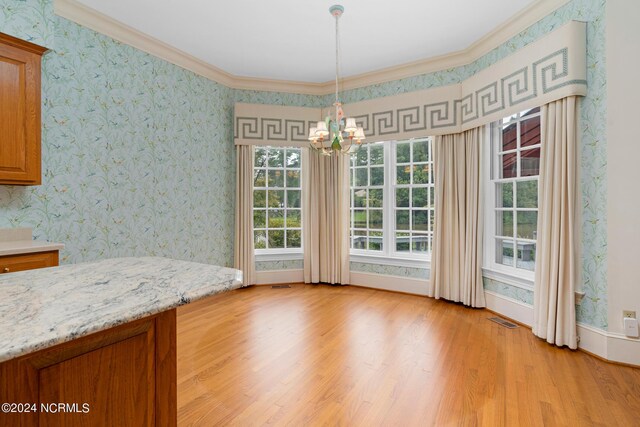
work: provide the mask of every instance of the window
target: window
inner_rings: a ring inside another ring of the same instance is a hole
[[[432,149],[432,138],[422,138],[403,141],[393,141],[364,144],[351,159],[350,176],[351,188],[351,254],[407,259],[412,258],[426,259],[431,251],[434,217],[434,191]]]
[[[492,129],[492,187],[494,203],[490,213],[493,220],[494,232],[490,243],[493,247],[489,253],[493,254],[492,265],[496,269],[520,271],[531,277],[535,267],[535,254],[537,234],[538,199],[538,181],[540,162],[541,135],[540,130],[540,109],[536,108],[513,115],[493,124]]]
[[[394,200],[395,236],[394,234],[396,252],[423,254],[430,253],[434,223],[434,196],[433,165],[431,145],[431,139],[420,139],[395,143],[395,179],[394,184],[395,196]]]
[[[253,211],[254,219],[254,243],[256,251],[292,250],[297,252],[301,251],[301,157],[300,148],[260,147],[256,147],[255,151],[254,172],[254,207]]]
[[[351,159],[350,177],[351,187],[351,248],[357,250],[382,251],[384,247],[383,238],[383,218],[385,174],[384,162],[385,158],[383,143],[370,143],[362,146]]]

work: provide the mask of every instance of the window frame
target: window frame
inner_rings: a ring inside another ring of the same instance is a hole
[[[496,262],[497,240],[503,238],[509,238],[509,236],[497,236],[497,229],[498,211],[516,212],[521,211],[534,211],[539,214],[539,175],[521,177],[521,152],[541,148],[543,143],[543,134],[540,135],[540,143],[528,147],[523,151],[520,141],[521,136],[518,130],[517,135],[516,149],[501,151],[502,137],[502,129],[505,124],[519,122],[536,117],[540,117],[540,112],[525,116],[519,112],[508,117],[512,119],[504,123],[505,118],[495,121],[486,127],[486,139],[490,145],[489,149],[484,151],[483,159],[484,173],[483,179],[486,184],[485,213],[485,221],[484,258],[483,274],[488,278],[502,281],[514,286],[529,290],[533,289],[535,270],[529,270],[517,267],[517,252],[518,242],[531,243],[537,244],[537,239],[530,239],[517,237],[517,213],[513,217],[514,224],[511,239],[514,249],[514,264],[510,266]],[[536,208],[517,208],[517,182],[531,181],[535,179],[538,183],[538,203]],[[516,152],[516,176],[512,178],[497,178],[499,174],[500,160],[499,155],[506,153]],[[514,183],[513,194],[513,206],[504,208],[498,207],[497,194],[498,183]]]
[[[254,222],[253,229],[254,254],[257,261],[273,261],[302,259],[304,247],[303,237],[302,208],[303,173],[302,148],[293,146],[254,146],[254,163],[253,168],[254,178],[252,182],[252,197],[254,197],[254,191],[259,190],[266,191],[265,196],[265,208],[252,206],[252,215],[254,215],[256,210],[265,210],[265,227],[256,227]],[[268,225],[268,213],[269,209],[268,191],[272,189],[276,191],[284,191],[285,199],[284,198],[283,217],[284,225],[282,229],[284,232],[284,243],[286,247],[287,231],[290,230],[300,231],[300,248],[255,248],[255,231],[265,231],[265,236],[268,246],[268,233],[270,229]],[[269,166],[268,153],[266,165],[261,168],[257,168],[255,164],[255,151],[259,149],[266,149],[267,151],[271,149],[279,149],[283,150],[283,168],[277,167],[273,168]],[[269,170],[283,170],[283,187],[269,187],[268,182]],[[300,164],[298,168],[287,168],[287,149],[295,149],[299,150],[300,154],[299,160]],[[300,227],[287,227],[286,223],[287,215],[287,210],[296,210],[300,212]],[[297,208],[291,208],[287,207],[288,197],[287,191],[293,189],[298,190],[300,195],[300,206]],[[287,170],[295,170],[299,171],[299,179],[300,183],[299,187],[287,187],[286,177]],[[255,173],[257,169],[265,171],[265,185],[260,187],[255,187]]]
[[[384,164],[383,168],[384,172],[382,217],[383,223],[382,231],[383,245],[382,251],[355,249],[351,248],[351,227],[352,221],[351,212],[352,206],[351,195],[352,191],[351,180],[349,186],[350,196],[350,259],[354,262],[391,265],[403,267],[414,267],[430,269],[432,251],[425,253],[396,251],[395,238],[396,233],[395,202],[395,196],[397,187],[396,180],[397,167],[396,156],[396,145],[410,141],[430,140],[430,161],[417,163],[429,163],[433,169],[433,137],[429,136],[418,138],[412,138],[400,141],[396,140],[382,141],[368,144],[379,144],[383,145]],[[412,188],[414,184],[400,184],[399,186],[405,188]],[[435,214],[435,203],[428,208],[420,210],[426,210],[433,209]],[[431,183],[419,185],[428,187],[435,185]],[[413,157],[409,165],[413,166]],[[406,208],[412,213],[413,208]],[[351,163],[349,169],[351,178]],[[411,233],[411,229],[406,232]],[[368,163],[367,167],[372,166]],[[433,239],[433,233],[430,238]]]

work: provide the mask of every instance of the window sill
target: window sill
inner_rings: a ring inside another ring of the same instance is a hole
[[[350,261],[355,262],[371,264],[376,264],[393,266],[402,267],[430,269],[430,260],[426,258],[400,258],[377,255],[350,254]]]
[[[482,271],[484,277],[504,283],[508,285],[531,291],[533,291],[534,283],[533,278],[506,272],[496,270],[487,268],[483,268]]]
[[[302,251],[272,250],[256,250],[255,255],[255,261],[259,262],[268,261],[275,261],[298,260],[303,260],[304,257]]]

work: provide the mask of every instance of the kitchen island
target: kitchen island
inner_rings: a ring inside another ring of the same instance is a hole
[[[241,286],[242,273],[235,269],[155,257],[122,258],[0,275],[0,402],[3,406],[0,415],[0,425],[93,425],[144,426],[176,424],[176,307]]]

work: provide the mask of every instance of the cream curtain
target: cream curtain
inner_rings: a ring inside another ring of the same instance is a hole
[[[243,285],[247,286],[255,284],[255,269],[254,250],[253,227],[253,173],[254,151],[253,146],[244,146],[236,145],[236,198],[235,223],[234,268],[243,271]]]
[[[349,260],[349,169],[348,156],[336,155],[326,156],[308,148],[302,148],[303,197],[303,236],[304,258],[304,283],[313,283],[348,284],[350,279]]]
[[[577,105],[577,97],[572,96],[548,104],[542,107],[541,114],[542,143],[539,188],[538,238],[536,252],[536,266],[534,290],[534,312],[533,333],[548,342],[560,346],[567,346],[573,349],[577,348],[577,339],[575,305],[575,287],[577,280],[577,225],[579,180],[578,176]]]
[[[436,206],[430,294],[437,299],[441,298],[462,303],[472,307],[485,307],[485,302],[481,269],[482,263],[483,215],[481,187],[481,157],[483,141],[483,128],[479,127],[457,134],[437,136],[434,143],[435,201]]]

